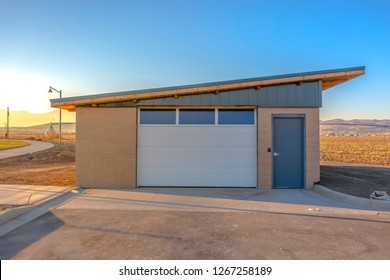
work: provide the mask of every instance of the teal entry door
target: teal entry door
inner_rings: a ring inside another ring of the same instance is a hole
[[[272,132],[273,140],[272,154],[273,182],[273,188],[299,189],[304,187],[304,178],[305,174],[304,167],[304,123],[305,119],[304,116],[296,115],[277,115],[273,117],[273,134]]]

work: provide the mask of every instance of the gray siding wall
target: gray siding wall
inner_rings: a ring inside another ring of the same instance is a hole
[[[264,87],[257,90],[253,88],[241,90],[222,92],[218,94],[211,93],[203,94],[180,96],[176,99],[172,97],[161,98],[141,100],[137,103],[130,102],[121,102],[104,104],[100,104],[99,107],[123,107],[146,106],[229,106],[244,105],[264,107],[322,107],[322,89],[321,81],[316,82],[309,82],[298,85],[292,84]]]

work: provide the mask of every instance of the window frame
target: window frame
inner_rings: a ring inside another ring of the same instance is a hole
[[[158,108],[154,109],[150,108],[140,108],[142,109],[138,110],[138,125],[145,126],[170,126],[177,125],[177,117],[178,119],[177,113],[177,109],[173,108]],[[175,123],[169,124],[142,124],[141,121],[141,110],[147,110],[164,111],[175,111]]]
[[[161,108],[145,107],[141,107],[137,109],[137,114],[138,118],[137,122],[138,126],[157,126],[161,127],[166,126],[187,126],[192,127],[201,126],[205,127],[206,126],[210,127],[211,126],[230,127],[234,126],[241,127],[249,126],[254,127],[252,126],[257,126],[257,108],[252,108],[254,107],[249,108],[217,107],[173,107]],[[219,119],[218,115],[220,110],[226,110],[254,110],[254,124],[219,124]],[[214,110],[215,118],[214,117],[215,123],[213,124],[180,124],[180,114],[179,110]],[[175,124],[141,124],[141,110],[175,110]]]
[[[216,125],[221,126],[255,126],[257,125],[256,120],[256,110],[254,109],[240,109],[222,108],[218,108],[217,112],[218,116],[218,123],[217,121]],[[238,111],[253,111],[253,124],[220,124],[219,121],[219,110],[223,110]]]
[[[178,125],[183,126],[213,126],[217,125],[216,119],[216,109],[214,108],[178,108]],[[209,111],[214,113],[214,123],[208,123],[204,124],[196,123],[180,123],[180,112],[183,111],[190,111],[188,110],[195,111]]]

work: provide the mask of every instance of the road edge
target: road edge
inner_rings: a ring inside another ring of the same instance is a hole
[[[37,218],[45,214],[51,210],[68,201],[79,195],[82,195],[86,190],[79,187],[75,187],[65,192],[58,193],[58,195],[52,196],[48,199],[41,201],[38,204],[29,206],[10,209],[5,210],[1,213],[0,218],[1,222],[0,227],[0,237]]]
[[[315,185],[314,187],[314,191],[325,196],[344,202],[357,206],[367,208],[374,210],[383,211],[389,211],[390,213],[390,200],[385,201],[383,200],[368,199],[354,196],[339,192],[330,189],[322,185]]]

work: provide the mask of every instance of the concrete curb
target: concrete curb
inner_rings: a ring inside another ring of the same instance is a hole
[[[0,212],[0,225],[2,225],[13,219],[14,219],[24,214],[34,210],[41,205],[45,203],[55,199],[60,196],[73,190],[77,189],[77,187],[70,187],[63,190],[48,196],[40,199],[30,205],[23,205],[13,208],[9,208],[4,210]]]
[[[37,206],[38,206],[44,203],[56,198],[57,197],[61,196],[61,195],[72,191],[73,190],[77,189],[77,187],[73,187],[69,186],[68,188],[64,188],[64,189],[56,193],[54,193],[46,197],[44,197],[32,203],[32,205]]]
[[[0,212],[0,225],[1,225],[15,218],[33,210],[38,206],[32,205],[28,206],[22,206],[14,208],[10,208]]]
[[[11,213],[5,216],[11,219],[6,221],[0,225],[0,237],[31,221],[45,214],[51,210],[81,194],[86,191],[83,189],[75,187],[67,192],[58,193],[59,195],[55,197],[40,203],[39,205],[27,206],[28,209],[23,209],[18,212],[16,208],[8,210],[15,210],[13,211],[6,211]]]
[[[390,200],[387,201],[371,199],[362,198],[342,193],[332,190],[321,185],[315,185],[314,190],[318,193],[331,198],[347,203],[364,208],[381,211],[389,211],[390,213]]]

